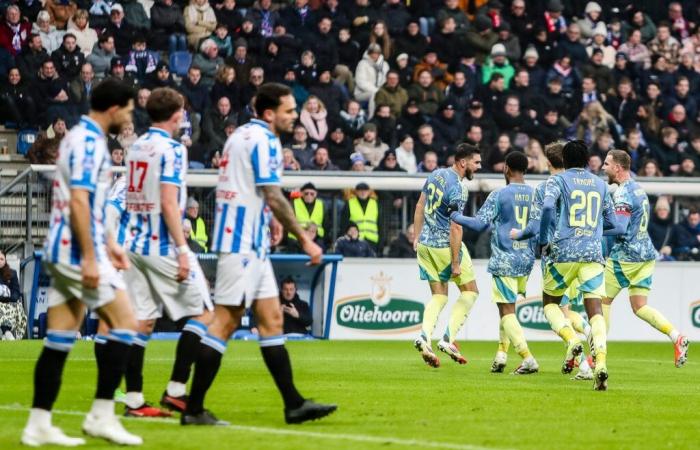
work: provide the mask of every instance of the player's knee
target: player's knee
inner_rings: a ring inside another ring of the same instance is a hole
[[[265,335],[268,336],[280,334],[282,333],[283,325],[283,317],[281,311],[271,311],[266,317],[262,317],[258,318],[258,327],[260,331],[261,335]]]
[[[145,320],[139,320],[137,323],[137,332],[148,335],[152,334],[153,331],[155,327],[156,321],[155,319],[149,319]]]

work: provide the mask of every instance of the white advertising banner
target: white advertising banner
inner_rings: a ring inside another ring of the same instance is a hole
[[[331,314],[329,335],[330,339],[380,339],[409,340],[418,335],[422,321],[424,307],[431,295],[427,282],[419,279],[416,261],[408,259],[362,259],[346,258],[339,266],[335,286],[334,304],[325,308]],[[649,303],[660,311],[684,334],[692,340],[700,340],[700,291],[697,287],[700,276],[700,263],[657,263]],[[491,276],[486,272],[487,260],[474,260],[474,266],[480,295],[459,335],[459,340],[497,340],[499,320],[497,309],[491,298]],[[544,317],[541,299],[541,272],[537,263],[528,282],[528,298],[517,304],[516,313],[528,340],[558,340]],[[665,341],[666,337],[635,316],[630,307],[626,290],[613,303],[609,339],[621,341]],[[444,333],[452,306],[458,294],[457,287],[450,285],[449,300],[438,321],[433,337],[438,338]],[[326,288],[330,288],[327,276]]]

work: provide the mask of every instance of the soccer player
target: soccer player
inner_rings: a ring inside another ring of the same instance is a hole
[[[431,339],[437,320],[448,299],[448,282],[452,280],[459,288],[460,294],[452,310],[447,329],[438,344],[438,348],[460,364],[466,364],[467,360],[461,353],[456,343],[457,334],[473,306],[478,296],[478,292],[471,260],[465,245],[462,241],[463,227],[450,221],[450,211],[463,211],[468,197],[468,192],[464,178],[472,179],[475,172],[481,168],[481,156],[478,148],[468,144],[460,144],[455,154],[455,163],[449,168],[439,169],[431,173],[426,180],[418,202],[414,216],[415,229],[422,231],[413,243],[416,250],[421,279],[429,282],[432,298],[425,308],[421,333],[414,342],[414,346],[421,354],[425,362],[432,367],[439,367],[440,363],[432,348]]]
[[[514,241],[509,234],[512,229],[524,229],[527,225],[534,194],[533,189],[524,183],[524,176],[528,167],[528,158],[523,152],[513,152],[506,156],[504,171],[507,186],[491,193],[479,210],[475,218],[463,216],[459,211],[452,212],[450,217],[454,222],[478,232],[484,231],[491,225],[495,226],[491,238],[492,255],[488,265],[488,272],[492,274],[492,297],[498,308],[501,319],[499,327],[513,344],[517,353],[522,357],[522,362],[513,373],[523,375],[538,372],[539,366],[529,349],[522,329],[515,315],[515,303],[519,297],[525,297],[527,280],[534,264],[535,256],[534,250],[535,238],[528,241]],[[499,369],[504,370],[505,363]]]
[[[145,348],[157,320],[165,312],[174,321],[186,321],[177,346],[175,362],[171,379],[162,397],[161,404],[173,410],[182,411],[185,405],[186,384],[191,367],[199,350],[199,341],[206,331],[213,308],[207,283],[196,257],[190,250],[182,230],[182,220],[187,194],[185,181],[188,162],[186,147],[171,137],[179,130],[183,115],[184,100],[178,92],[169,88],[159,88],[152,92],[147,102],[146,109],[152,124],[148,131],[134,142],[126,158],[125,194],[126,208],[126,232],[120,227],[119,239],[128,232],[128,253],[132,266],[124,275],[138,321],[138,334],[130,355],[126,375],[126,415],[140,417],[157,417],[170,415],[146,403],[143,394],[143,369]]]
[[[573,366],[575,358],[583,352],[583,346],[559,307],[562,296],[573,281],[579,281],[579,291],[583,294],[586,311],[590,320],[596,357],[596,366],[594,370],[594,390],[607,390],[608,371],[606,364],[606,327],[601,305],[605,291],[603,283],[604,262],[601,243],[604,229],[616,229],[616,223],[612,202],[607,193],[607,187],[604,181],[585,170],[588,157],[588,150],[584,142],[576,140],[567,143],[563,149],[564,172],[549,178],[546,185],[540,226],[539,241],[543,252],[549,256],[544,275],[543,298],[545,314],[552,327],[568,344],[563,370]],[[558,221],[555,232],[551,237],[548,232],[556,210]]]
[[[131,345],[135,335],[136,323],[123,281],[117,270],[127,268],[129,263],[125,253],[103,227],[103,213],[107,190],[111,182],[111,164],[105,134],[118,132],[122,125],[130,121],[133,108],[133,90],[117,80],[106,80],[93,89],[90,101],[90,111],[61,141],[53,184],[52,227],[45,244],[45,266],[51,277],[48,299],[48,329],[42,352],[37,362],[34,375],[34,398],[28,421],[21,438],[23,444],[30,446],[50,445],[75,446],[86,443],[82,438],[69,437],[51,423],[51,410],[60,389],[62,373],[68,354],[73,346],[87,306],[112,326],[104,350],[97,358],[98,378],[95,399],[82,425],[83,433],[124,445],[140,445],[143,439],[126,431],[115,414],[113,397],[123,375]]]
[[[579,313],[570,309],[570,301],[582,305],[583,299],[577,289],[577,283],[573,281],[561,299],[560,308],[567,318],[567,324],[571,325],[576,332],[583,334],[589,339],[589,345],[593,350],[589,324]],[[515,240],[522,240],[531,238],[539,233],[546,181],[544,181],[535,188],[533,201],[530,212],[529,222],[524,230],[513,228],[510,233],[511,238]],[[545,154],[548,164],[549,172],[552,176],[565,172],[562,153],[565,142],[558,141],[548,144],[545,148]],[[492,366],[492,372],[501,372],[505,366],[507,361],[507,352],[510,342],[501,327],[500,347]],[[593,373],[583,352],[578,356],[579,370],[574,379],[579,380],[593,380]],[[545,253],[541,258],[541,267],[543,275],[548,263],[548,258]],[[554,233],[557,220],[551,222],[549,230],[550,239]],[[569,373],[573,370],[574,362],[562,369],[564,373]]]
[[[276,83],[267,83],[257,90],[254,107],[258,118],[237,129],[228,139],[223,149],[216,194],[216,214],[212,250],[218,253],[218,261],[215,291],[215,318],[201,344],[201,351],[195,365],[195,372],[185,413],[181,417],[182,425],[227,425],[204,408],[204,398],[218,371],[229,338],[235,329],[246,308],[252,306],[259,332],[262,357],[283,398],[286,423],[299,423],[324,417],[336,410],[336,405],[319,404],[303,397],[294,385],[291,365],[282,329],[282,315],[277,284],[269,256],[271,243],[277,244],[282,236],[282,226],[296,237],[302,249],[310,258],[310,264],[319,264],[323,252],[304,231],[296,220],[293,209],[280,189],[283,168],[282,151],[279,134],[292,131],[297,116],[295,100],[289,87]]]
[[[669,337],[674,345],[676,367],[682,367],[687,360],[689,341],[657,310],[647,304],[647,299],[651,284],[657,254],[647,231],[650,215],[650,207],[647,195],[644,191],[630,175],[631,158],[626,152],[619,150],[610,150],[604,162],[604,169],[610,183],[619,185],[613,196],[615,211],[618,221],[626,232],[616,237],[605,267],[605,296],[602,307],[607,327],[610,327],[610,305],[623,288],[628,288],[631,308],[638,317]]]

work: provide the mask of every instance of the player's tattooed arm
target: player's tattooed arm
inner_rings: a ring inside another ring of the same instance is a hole
[[[276,185],[265,185],[261,187],[267,204],[271,209],[275,217],[282,225],[287,230],[296,236],[301,245],[303,250],[311,259],[309,264],[315,265],[320,263],[322,255],[322,250],[314,241],[310,240],[297,220],[291,205],[285,197],[280,187]]]
[[[460,275],[461,271],[460,264],[460,255],[462,243],[463,234],[463,230],[462,226],[454,222],[450,222],[450,239],[451,261],[451,272],[452,276],[456,276]]]

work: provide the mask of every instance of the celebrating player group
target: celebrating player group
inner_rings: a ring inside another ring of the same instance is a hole
[[[114,133],[131,120],[134,93],[130,87],[110,78],[92,90],[90,111],[62,140],[53,185],[52,226],[45,247],[45,262],[50,278],[47,337],[35,368],[33,403],[20,442],[30,446],[44,445],[77,446],[85,443],[83,438],[71,437],[52,424],[51,410],[59,392],[63,368],[88,308],[101,319],[94,349],[98,372],[97,388],[92,406],[81,427],[85,434],[123,445],[140,445],[144,440],[124,428],[114,412],[114,394],[123,377],[126,382],[126,415],[141,417],[167,416],[178,410],[182,425],[228,425],[204,407],[204,398],[218,372],[227,343],[246,308],[251,307],[256,317],[262,357],[282,396],[286,423],[299,423],[324,417],[336,410],[336,405],[320,404],[303,397],[294,385],[290,360],[285,347],[277,285],[269,257],[270,246],[280,242],[283,227],[296,236],[312,265],[320,262],[322,250],[304,233],[280,188],[283,165],[279,133],[291,131],[297,116],[294,97],[288,87],[272,83],[259,87],[255,101],[256,119],[237,129],[224,146],[219,172],[213,251],[219,255],[213,302],[200,265],[189,249],[181,227],[187,191],[186,182],[187,148],[173,138],[183,118],[184,99],[169,87],[153,90],[146,106],[153,126],[131,147],[126,160],[126,174],[114,181],[106,140],[107,133]],[[150,405],[142,395],[145,348],[156,322],[164,313],[182,326],[171,376],[160,401],[165,410]],[[189,397],[185,387],[194,366]]]
[[[482,163],[479,149],[465,143],[458,147],[453,166],[430,173],[425,183],[416,209],[414,222],[421,231],[415,243],[421,279],[428,281],[433,296],[425,308],[422,330],[414,345],[428,365],[439,368],[440,362],[431,345],[431,339],[438,318],[447,301],[447,285],[451,280],[460,288],[460,294],[451,313],[448,327],[437,348],[462,365],[467,361],[456,344],[457,334],[476,300],[478,293],[470,257],[462,241],[462,226],[480,232],[492,226],[491,249],[488,272],[492,274],[492,299],[498,308],[500,317],[498,350],[490,371],[504,372],[510,343],[523,360],[512,373],[522,375],[539,372],[539,365],[530,351],[515,313],[515,302],[524,298],[528,278],[539,249],[543,277],[542,298],[545,315],[552,329],[567,345],[561,372],[569,375],[578,364],[579,371],[573,379],[592,380],[594,390],[607,390],[609,374],[607,366],[607,333],[610,327],[610,305],[623,288],[628,288],[632,309],[637,316],[670,338],[674,348],[676,368],[686,363],[689,342],[662,314],[646,303],[657,255],[647,231],[650,207],[646,193],[630,176],[630,155],[623,151],[611,150],[605,159],[604,168],[609,183],[618,186],[612,195],[602,179],[586,171],[588,149],[582,141],[554,142],[544,149],[552,176],[533,190],[524,181],[529,161],[521,151],[506,156],[504,172],[507,186],[491,193],[474,218],[462,215],[468,195],[465,179],[471,180]],[[570,303],[583,304],[588,319],[570,308]],[[586,358],[580,334],[589,342],[590,358]]]

